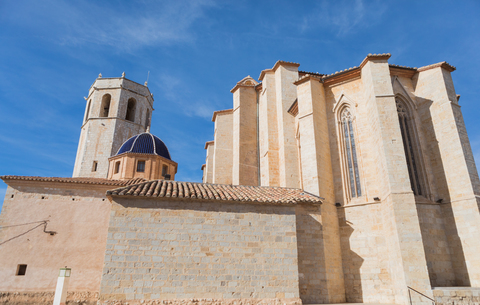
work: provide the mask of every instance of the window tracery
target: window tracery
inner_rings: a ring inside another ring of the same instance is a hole
[[[349,109],[350,108],[345,108],[341,113],[340,117],[344,143],[344,153],[346,161],[347,178],[348,182],[349,190],[352,197],[359,197],[362,195],[359,170],[357,155],[357,148],[355,140],[354,126],[353,121],[353,117]]]

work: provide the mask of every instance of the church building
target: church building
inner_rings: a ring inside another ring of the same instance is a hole
[[[415,68],[389,64],[390,54],[369,54],[358,66],[331,74],[301,71],[298,63],[279,61],[270,69],[263,70],[257,80],[247,75],[232,88],[233,108],[213,112],[214,138],[205,144],[206,162],[202,165],[203,183],[174,181],[178,166],[163,140],[150,133],[154,101],[146,83],[142,85],[125,78],[97,78],[90,88],[72,177],[0,176],[8,185],[0,225],[0,304],[52,304],[59,268],[71,268],[67,304],[175,304],[218,305],[370,303],[393,304],[480,304],[480,182],[451,75],[455,68],[446,62]]]

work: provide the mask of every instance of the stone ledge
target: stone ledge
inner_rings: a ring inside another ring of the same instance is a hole
[[[202,298],[200,299],[170,299],[164,300],[160,299],[148,300],[117,300],[99,301],[98,304],[101,305],[158,305],[162,304],[175,305],[236,305],[240,304],[245,305],[301,305],[302,301],[298,298],[289,298],[267,299],[216,299]]]

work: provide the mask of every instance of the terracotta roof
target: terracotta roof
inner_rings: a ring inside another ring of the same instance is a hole
[[[168,180],[154,180],[115,189],[107,191],[107,195],[116,196],[134,196],[160,198],[191,198],[211,200],[232,201],[284,204],[309,203],[321,205],[323,198],[311,194],[299,189],[275,187],[244,186],[185,182],[172,181]]]
[[[306,75],[306,74],[319,76],[320,77],[321,77],[326,75],[318,72],[315,72],[301,71],[299,69],[298,73],[301,74]]]
[[[142,178],[138,178],[127,180],[115,180],[99,178],[95,178],[77,177],[73,178],[67,177],[49,177],[27,176],[22,176],[6,175],[4,176],[0,176],[0,179],[5,180],[3,181],[10,180],[39,181],[40,182],[57,182],[66,183],[89,184],[103,185],[122,186],[126,186],[140,183],[147,181]]]

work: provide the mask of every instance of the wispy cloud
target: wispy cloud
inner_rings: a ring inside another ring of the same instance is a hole
[[[146,46],[161,45],[167,45],[179,42],[190,42],[194,40],[191,30],[192,25],[205,16],[205,10],[214,6],[214,2],[210,0],[188,1],[184,0],[170,1],[160,1],[126,2],[122,4],[117,3],[113,6],[111,3],[83,1],[70,2],[51,0],[40,1],[32,1],[28,4],[22,4],[22,13],[10,14],[18,19],[10,22],[21,22],[22,26],[37,27],[43,30],[43,35],[48,35],[56,42],[66,46],[104,45],[114,47],[123,50],[131,50]]]
[[[371,25],[381,18],[381,17],[386,10],[386,6],[383,2],[375,1],[370,1],[366,3],[362,0],[358,0],[352,1],[348,0],[338,1],[327,1],[325,0],[320,2],[318,6],[302,19],[298,26],[299,26],[301,32],[305,32],[320,27],[330,29],[338,36],[342,36],[360,29],[365,28]]]
[[[212,117],[213,111],[218,110],[218,105],[214,101],[199,97],[190,90],[188,84],[182,81],[182,80],[171,75],[164,74],[160,76],[159,81],[160,87],[164,96],[171,102],[176,104],[178,109],[181,109],[183,113],[189,116],[195,116],[208,119]]]

